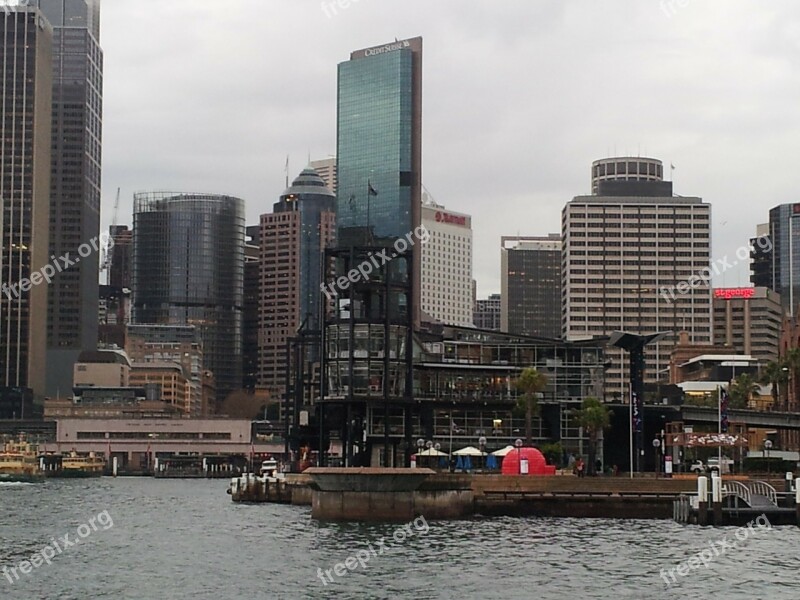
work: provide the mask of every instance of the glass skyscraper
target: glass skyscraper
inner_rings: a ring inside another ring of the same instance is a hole
[[[100,32],[100,0],[33,0],[53,27],[52,158],[50,198],[50,254],[54,256],[76,255],[81,244],[88,243],[99,235],[100,227],[103,54],[99,44]],[[51,395],[68,393],[72,386],[73,366],[81,351],[96,349],[98,337],[99,252],[93,252],[62,273],[57,273],[48,287],[47,336],[47,392]]]
[[[340,64],[338,70],[337,153],[338,166],[337,219],[340,245],[404,236],[420,224],[421,158],[421,83],[422,37],[352,52],[350,60]]]
[[[791,314],[794,314],[800,301],[800,203],[795,204],[782,204],[771,209],[769,213],[769,229],[768,238],[762,235],[755,238],[752,251],[753,255],[767,256],[772,261],[767,270],[770,280],[766,285],[780,295],[784,309]]]
[[[195,325],[201,332],[205,368],[214,372],[217,392],[217,408],[231,391],[242,389],[242,324],[245,232],[244,201],[234,197],[199,194],[142,193],[134,196],[133,289],[133,321],[137,324],[170,324]]]

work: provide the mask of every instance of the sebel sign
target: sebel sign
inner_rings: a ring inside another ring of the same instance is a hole
[[[407,40],[397,42],[367,49],[363,51],[365,57],[374,56],[410,47],[410,41]]]
[[[718,288],[713,290],[714,298],[729,300],[736,298],[750,299],[754,297],[755,293],[755,289],[751,287],[752,288]]]

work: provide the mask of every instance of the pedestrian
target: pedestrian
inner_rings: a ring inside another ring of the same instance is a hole
[[[584,466],[585,468],[584,462],[582,458],[578,458],[575,466],[577,473],[578,477],[580,478],[584,476]]]

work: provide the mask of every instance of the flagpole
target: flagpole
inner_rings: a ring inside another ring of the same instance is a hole
[[[718,386],[718,431],[719,435],[718,458],[718,464],[720,478],[722,475],[722,454],[721,449],[722,437],[721,439],[722,431],[722,386]]]
[[[633,414],[633,389],[632,384],[629,393],[629,417],[630,439],[630,478],[633,479],[634,475],[634,437]]]

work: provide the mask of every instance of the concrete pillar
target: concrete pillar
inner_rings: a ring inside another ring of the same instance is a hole
[[[722,478],[719,476],[714,477],[712,473],[712,499],[714,526],[722,526]]]
[[[698,487],[699,510],[698,511],[698,524],[704,526],[708,524],[708,479],[704,476],[700,476],[697,481]]]

